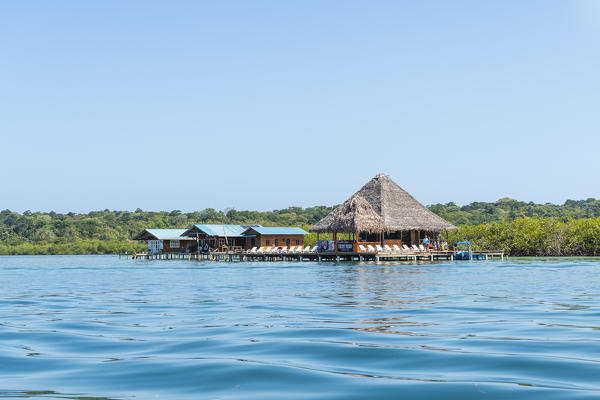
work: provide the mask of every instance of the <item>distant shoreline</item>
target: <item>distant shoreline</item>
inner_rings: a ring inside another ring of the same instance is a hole
[[[34,255],[59,254],[64,255],[133,253],[146,251],[146,244],[131,240],[134,235],[149,227],[164,228],[185,228],[196,223],[217,223],[262,224],[266,226],[298,226],[307,230],[335,207],[316,206],[309,208],[294,207],[264,212],[230,210],[226,213],[213,209],[183,214],[177,210],[168,212],[126,211],[93,211],[87,214],[32,213],[28,212],[21,214],[6,210],[0,211],[0,255]],[[477,202],[460,207],[452,203],[430,205],[429,209],[460,228],[457,232],[449,232],[449,244],[462,240],[472,241],[474,249],[502,249],[512,256],[600,256],[600,199],[568,200],[562,205],[528,203],[510,199],[502,199],[492,203]],[[317,238],[313,235],[306,235],[306,243],[312,245]]]

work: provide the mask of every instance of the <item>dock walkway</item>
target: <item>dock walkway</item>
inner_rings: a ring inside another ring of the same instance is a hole
[[[235,262],[264,261],[295,261],[299,262],[308,261],[326,262],[353,261],[373,261],[377,262],[394,261],[414,262],[454,261],[457,251],[426,251],[422,252],[412,251],[372,252],[309,252],[289,253],[277,252],[266,253],[232,252],[191,253],[174,253],[152,254],[145,253],[133,254],[120,254],[119,257],[124,256],[142,260],[201,260]],[[478,260],[488,260],[494,258],[504,259],[505,255],[504,251],[472,251],[472,258]]]

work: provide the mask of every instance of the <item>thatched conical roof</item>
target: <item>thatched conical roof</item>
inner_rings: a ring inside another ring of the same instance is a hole
[[[408,193],[400,187],[385,174],[380,173],[367,183],[355,194],[365,199],[372,207],[375,212],[384,220],[387,230],[392,231],[400,231],[417,230],[435,232],[459,229],[454,226],[429,210]],[[330,214],[317,223],[314,227],[320,227],[323,221],[326,221],[330,216]]]
[[[359,195],[355,195],[334,210],[310,229],[313,232],[345,232],[352,233],[357,232],[376,233],[388,231],[382,218],[373,209],[369,202]]]

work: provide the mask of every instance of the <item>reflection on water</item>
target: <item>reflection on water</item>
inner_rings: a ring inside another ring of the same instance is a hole
[[[115,400],[105,397],[91,397],[89,396],[76,394],[58,393],[54,391],[42,390],[33,390],[31,391],[12,391],[14,392],[6,391],[7,392],[0,391],[1,398],[18,398],[37,399],[35,398],[44,399],[62,399],[85,400]]]
[[[267,263],[227,264],[169,261],[132,261],[109,256],[56,256],[48,257],[0,257],[0,278],[4,285],[0,301],[0,398],[126,399],[130,398],[301,399],[492,398],[600,398],[600,374],[600,263],[593,259],[517,259],[501,262],[465,262],[430,264],[359,264]]]

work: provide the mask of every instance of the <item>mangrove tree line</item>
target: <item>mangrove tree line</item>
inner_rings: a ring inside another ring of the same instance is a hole
[[[144,251],[146,244],[130,239],[145,228],[186,228],[195,223],[261,224],[267,226],[301,226],[307,228],[328,214],[335,207],[317,206],[312,208],[290,207],[285,209],[269,211],[241,211],[233,209],[222,211],[209,208],[201,211],[186,213],[177,210],[159,212],[137,211],[93,211],[86,214],[75,213],[35,212],[28,211],[21,213],[5,210],[0,212],[0,254],[101,254]],[[430,205],[429,209],[461,228],[459,232],[450,232],[450,243],[460,240],[471,240],[476,248],[503,249],[514,255],[600,255],[600,199],[568,200],[563,205],[526,203],[506,198],[491,203],[476,202],[463,206],[458,206],[453,203]],[[312,243],[316,235],[308,235],[307,242]]]

